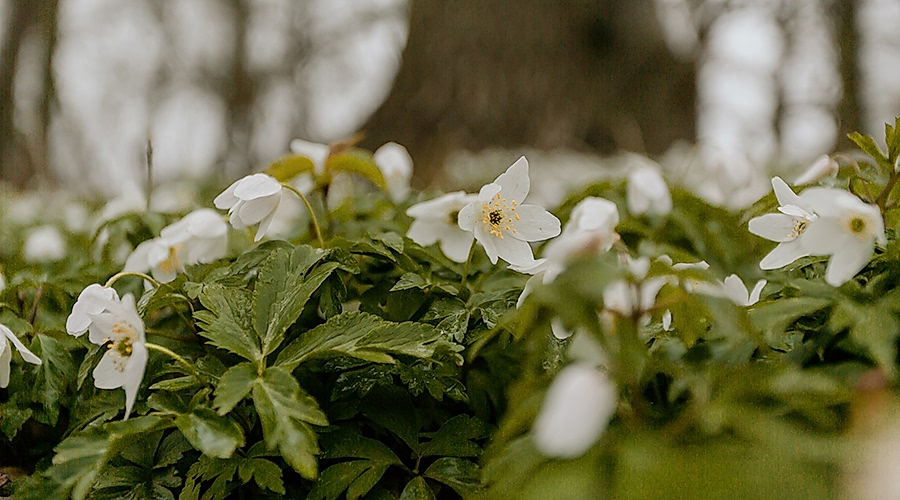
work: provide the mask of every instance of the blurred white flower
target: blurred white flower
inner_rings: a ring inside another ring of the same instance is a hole
[[[459,228],[473,232],[476,239],[484,248],[490,260],[495,265],[499,257],[513,265],[524,266],[532,264],[535,260],[529,242],[543,240],[557,236],[560,232],[560,221],[541,206],[522,204],[530,189],[530,180],[528,174],[528,163],[523,155],[493,182],[482,187],[476,200],[462,208],[459,214]]]
[[[836,175],[839,169],[838,163],[829,155],[824,154],[819,157],[802,173],[796,179],[793,183],[795,185],[812,184],[826,177]]]
[[[410,188],[410,181],[413,171],[413,162],[406,148],[394,142],[388,142],[377,149],[374,153],[374,161],[384,176],[387,186],[389,196],[394,203],[399,203],[403,201],[409,196]]]
[[[815,187],[803,191],[801,197],[819,217],[805,231],[803,245],[810,249],[817,255],[831,255],[826,271],[825,281],[833,286],[839,286],[853,277],[868,263],[872,256],[876,242],[882,245],[886,244],[883,219],[879,207],[868,204],[849,192],[838,189]]]
[[[566,367],[558,373],[548,390],[532,429],[534,442],[538,450],[546,456],[561,458],[576,458],[588,450],[603,433],[617,409],[618,393],[614,382],[604,373],[588,363],[576,363]]]
[[[6,287],[6,283],[5,278],[2,272],[0,272],[0,292],[2,292]]]
[[[669,277],[659,276],[645,280],[651,262],[645,257],[634,259],[626,257],[627,266],[632,278],[628,280],[624,279],[616,280],[605,287],[602,294],[605,310],[627,317],[640,314],[647,320],[645,313],[653,308],[657,295],[662,287],[669,282]]]
[[[630,170],[628,175],[627,188],[627,200],[629,212],[635,215],[646,214],[665,216],[672,210],[672,202],[670,192],[658,168],[652,165],[642,164]]]
[[[173,281],[177,274],[184,271],[184,266],[200,263],[209,263],[224,256],[227,249],[227,226],[218,213],[210,209],[198,209],[172,224],[162,229],[159,237],[144,242],[137,246],[125,262],[124,270],[142,272],[149,270],[155,279],[163,283]]]
[[[61,232],[55,226],[45,225],[33,229],[28,235],[23,248],[23,256],[26,261],[34,263],[37,262],[58,261],[64,257],[66,252],[66,242]]]
[[[266,233],[273,220],[275,212],[281,200],[283,188],[277,180],[266,174],[257,173],[240,179],[232,184],[214,199],[214,204],[218,209],[229,209],[230,223],[234,228],[240,230],[252,225],[259,223],[254,241],[259,241]]]
[[[10,341],[14,345],[22,357],[25,361],[37,365],[41,365],[43,361],[28,350],[24,345],[13,333],[9,328],[4,325],[0,324],[0,388],[5,388],[8,386],[10,377],[10,366],[12,354],[12,349],[9,345]]]
[[[732,300],[736,304],[740,306],[749,306],[753,305],[759,301],[761,292],[768,281],[759,279],[750,293],[743,281],[736,274],[732,274],[724,279],[723,284],[723,288],[726,296]]]
[[[68,317],[66,323],[66,327],[68,334],[78,337],[84,334],[89,328],[92,322],[92,316],[99,314],[106,310],[110,304],[119,303],[119,296],[115,289],[102,286],[98,284],[91,284],[84,289],[80,294],[73,307],[72,311]]]
[[[314,168],[314,174],[306,173],[302,174],[289,181],[292,186],[296,188],[305,195],[309,194],[315,186],[315,182],[314,177],[323,174],[325,170],[325,165],[330,153],[330,146],[326,144],[316,143],[299,139],[293,139],[290,144],[290,149],[292,153],[308,158],[312,161]]]
[[[434,199],[416,204],[407,209],[406,214],[415,219],[412,223],[407,233],[408,237],[422,246],[426,246],[439,242],[441,250],[448,258],[456,262],[465,262],[474,237],[472,233],[461,229],[458,223],[458,215],[461,209],[475,200],[476,196],[459,191],[447,194]]]
[[[802,240],[807,237],[806,233],[811,224],[817,217],[816,213],[806,200],[796,195],[786,183],[780,177],[774,177],[771,182],[777,199],[779,203],[779,214],[768,214],[751,219],[748,228],[751,233],[769,240],[780,242],[760,263],[760,268],[766,270],[779,268],[789,264],[799,258],[810,255],[809,248],[816,248],[803,244]]]
[[[147,364],[148,354],[145,342],[144,325],[136,310],[133,296],[127,293],[120,301],[108,303],[104,312],[89,315],[91,320],[89,338],[92,343],[99,345],[107,344],[108,349],[93,371],[94,383],[98,389],[116,389],[121,387],[125,390],[126,402],[124,419],[127,420],[135,402],[138,390]]]

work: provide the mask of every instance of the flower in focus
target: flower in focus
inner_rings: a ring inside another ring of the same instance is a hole
[[[99,314],[106,310],[112,304],[119,302],[119,296],[115,289],[102,286],[98,284],[91,284],[82,291],[73,307],[72,311],[68,317],[66,323],[67,332],[71,335],[78,337],[84,334],[89,328],[92,322],[92,316]]]
[[[739,306],[750,306],[756,304],[759,300],[761,292],[767,282],[766,280],[759,280],[755,285],[750,293],[743,281],[736,274],[732,274],[724,279],[723,284],[723,288],[726,296]]]
[[[415,219],[412,223],[407,233],[408,237],[420,245],[426,246],[439,242],[441,250],[448,258],[456,262],[465,262],[474,237],[472,233],[461,229],[457,221],[460,210],[467,205],[475,200],[476,196],[459,191],[447,194],[434,199],[413,205],[407,209],[406,214]]]
[[[760,263],[760,268],[766,270],[779,268],[789,264],[799,258],[810,255],[809,246],[803,244],[802,240],[807,237],[807,230],[817,218],[816,213],[808,203],[805,196],[797,196],[785,182],[780,177],[774,177],[771,182],[777,199],[779,203],[779,214],[768,214],[753,218],[749,223],[749,231],[756,235],[779,243]]]
[[[538,450],[546,456],[562,458],[576,458],[588,450],[603,433],[617,409],[618,393],[614,382],[603,372],[588,363],[576,363],[568,366],[559,372],[549,388],[532,429],[534,442]]]
[[[38,262],[57,261],[61,259],[65,256],[66,248],[66,243],[64,237],[56,227],[48,225],[44,225],[34,229],[28,235],[23,248],[23,258],[30,263]]]
[[[413,162],[406,148],[394,142],[389,142],[376,149],[373,158],[375,163],[381,171],[386,181],[389,196],[394,203],[400,203],[408,197],[410,190],[410,181],[413,171]]]
[[[240,179],[232,184],[214,199],[214,204],[218,209],[229,209],[230,223],[234,228],[240,230],[252,225],[259,223],[254,241],[259,241],[264,236],[272,222],[276,210],[282,198],[282,186],[277,180],[266,174],[257,173]]]
[[[124,388],[126,397],[125,418],[127,420],[135,402],[138,390],[147,364],[148,354],[145,344],[145,333],[143,323],[136,310],[133,296],[127,293],[120,301],[108,303],[104,312],[89,315],[91,320],[89,338],[92,343],[99,345],[107,344],[108,349],[92,372],[97,389],[111,389]]]
[[[803,244],[819,255],[831,255],[826,271],[825,281],[832,286],[839,286],[853,277],[868,263],[872,256],[876,242],[882,245],[886,244],[883,219],[878,207],[864,202],[856,196],[844,190],[818,187],[814,187],[804,191],[800,196],[814,211],[819,217],[805,231]]]
[[[653,165],[642,164],[629,171],[627,185],[627,199],[628,209],[631,214],[638,215],[647,213],[653,215],[665,216],[672,210],[672,202],[670,192],[659,170]]]
[[[839,169],[838,163],[829,155],[824,154],[819,157],[802,173],[796,179],[793,183],[795,185],[812,184],[826,177],[836,175]]]
[[[184,271],[184,266],[200,263],[209,263],[224,256],[227,249],[227,226],[218,213],[210,209],[201,209],[193,211],[180,220],[162,229],[159,237],[144,242],[137,246],[125,262],[124,270],[143,272],[150,270],[154,278],[160,282],[165,283],[174,280],[178,273]]]
[[[10,377],[10,366],[12,354],[12,349],[9,345],[10,341],[14,345],[22,357],[25,361],[37,365],[42,365],[42,360],[28,350],[9,328],[4,325],[0,324],[0,388],[5,388],[8,386]]]
[[[554,237],[560,234],[560,221],[541,206],[522,204],[530,189],[530,180],[528,174],[528,163],[523,155],[493,182],[482,187],[475,200],[461,209],[458,220],[460,228],[473,232],[476,239],[484,248],[493,265],[500,258],[514,265],[521,266],[531,265],[534,261],[532,250],[528,242],[539,241]]]

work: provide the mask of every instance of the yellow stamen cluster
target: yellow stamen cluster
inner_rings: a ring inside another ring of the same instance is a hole
[[[789,237],[796,238],[800,236],[805,230],[808,224],[809,220],[805,219],[794,219],[793,224],[793,228],[792,232],[788,235]]]
[[[176,253],[181,246],[180,244],[169,248],[169,253],[167,259],[159,263],[157,266],[160,270],[166,273],[173,273],[181,270],[183,267]]]
[[[125,359],[130,357],[133,351],[133,345],[134,341],[138,336],[131,326],[131,325],[124,321],[119,321],[113,325],[112,330],[113,338],[106,338],[109,355],[117,357],[114,362],[115,368],[120,372],[124,371],[125,367]]]
[[[520,220],[519,216],[516,212],[517,202],[514,200],[508,201],[501,197],[500,193],[496,193],[490,202],[483,205],[483,223],[488,229],[489,233],[501,239],[504,231],[510,231],[516,234],[515,222]]]

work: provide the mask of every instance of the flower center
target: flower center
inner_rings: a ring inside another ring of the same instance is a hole
[[[855,217],[850,220],[849,225],[850,231],[856,234],[860,234],[864,232],[866,228],[866,221],[859,217]]]
[[[114,365],[117,371],[123,372],[125,368],[125,363],[132,353],[134,341],[139,336],[128,322],[123,321],[119,321],[112,326],[112,332],[113,338],[107,340],[111,342],[107,345],[109,355],[115,356]]]
[[[515,222],[520,220],[519,216],[516,212],[517,202],[514,200],[508,201],[498,193],[488,203],[483,205],[483,223],[487,227],[490,234],[502,239],[504,231],[508,232],[517,233],[515,226]]]
[[[181,246],[181,244],[170,247],[169,250],[168,257],[156,266],[159,270],[165,273],[172,273],[181,270],[183,267],[176,253]]]

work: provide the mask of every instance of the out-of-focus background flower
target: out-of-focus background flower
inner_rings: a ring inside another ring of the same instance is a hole
[[[775,165],[800,167],[825,152],[848,147],[845,133],[858,129],[879,136],[884,123],[900,113],[900,2],[893,0],[568,0],[560,3],[535,0],[153,0],[0,0],[0,181],[22,188],[64,188],[111,197],[144,188],[147,140],[152,139],[155,184],[182,179],[214,179],[223,183],[264,166],[286,152],[292,137],[331,143],[363,130],[363,145],[372,149],[392,140],[407,146],[416,163],[415,185],[452,184],[474,154],[499,148],[518,150],[496,160],[498,171],[523,150],[578,152],[566,157],[577,164],[582,154],[609,156],[626,150],[659,158],[670,171],[687,155],[707,166],[727,164],[734,184],[744,183],[742,171],[771,171]],[[567,168],[558,160],[538,158],[535,169]]]

